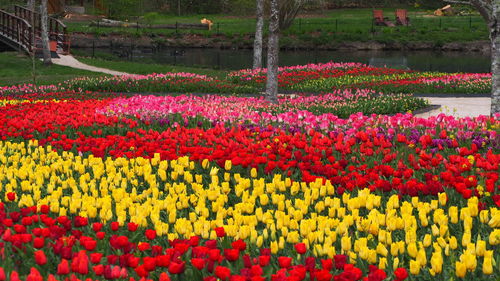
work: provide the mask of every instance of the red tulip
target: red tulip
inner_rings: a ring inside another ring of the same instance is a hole
[[[19,273],[18,275],[17,271],[12,271],[10,275],[10,279],[8,280],[13,281],[22,281],[19,278]]]
[[[237,249],[224,249],[224,255],[227,260],[231,262],[239,259],[239,250]]]
[[[119,227],[120,227],[118,222],[111,222],[110,226],[112,231],[118,231]]]
[[[345,264],[346,264],[347,260],[347,256],[345,255],[336,255],[334,256],[335,268],[338,269],[343,269]]]
[[[60,275],[65,275],[70,273],[70,270],[68,261],[66,259],[62,259],[60,263],[58,265],[57,270],[57,274]]]
[[[180,274],[184,272],[185,267],[185,263],[182,261],[179,261],[175,262],[171,262],[168,268],[169,273],[174,274]]]
[[[231,272],[229,268],[222,266],[216,266],[215,271],[215,275],[220,279],[224,281],[228,280],[230,278],[231,274]]]
[[[43,265],[47,263],[47,258],[44,251],[40,250],[38,250],[34,252],[35,262],[39,265]]]
[[[45,239],[42,237],[37,237],[33,239],[33,247],[37,249],[39,249],[43,248],[45,243]]]
[[[159,281],[170,281],[170,278],[167,273],[163,272],[162,272],[159,277]]]
[[[10,201],[14,201],[16,198],[16,193],[12,192],[8,192],[7,195],[7,199]]]
[[[332,274],[327,270],[323,269],[315,272],[314,275],[318,281],[328,281],[332,280]]]
[[[150,240],[154,240],[156,237],[156,231],[151,229],[147,229],[145,232],[145,234],[146,238]]]
[[[138,224],[131,222],[127,224],[128,228],[129,231],[131,232],[135,232],[137,230],[138,226]]]
[[[267,255],[263,255],[259,256],[259,265],[263,267],[268,266],[270,262],[271,256]]]
[[[200,258],[192,258],[191,261],[192,265],[199,270],[202,270],[205,266],[205,260]]]
[[[324,269],[330,271],[332,270],[334,266],[333,261],[332,259],[321,259],[322,269]]]
[[[397,281],[401,281],[406,279],[408,277],[408,273],[406,269],[404,268],[397,268],[394,272]]]
[[[102,264],[98,264],[100,265],[96,265],[92,267],[93,270],[96,275],[99,276],[103,275],[104,271],[104,265]]]
[[[292,259],[291,257],[287,257],[281,256],[282,257],[278,257],[278,261],[279,267],[283,268],[287,268],[291,266]]]
[[[298,254],[305,254],[307,250],[306,247],[305,243],[298,243],[296,244],[295,245],[295,250],[296,250]]]
[[[231,244],[234,249],[238,249],[240,251],[245,251],[246,247],[246,243],[241,239],[240,239],[238,240],[237,240],[231,243]]]
[[[143,260],[143,265],[146,270],[150,272],[155,270],[156,266],[156,258],[152,257],[144,257]]]
[[[90,256],[90,259],[91,263],[96,264],[100,263],[101,259],[102,259],[103,255],[102,253],[92,253],[88,256]]]
[[[226,235],[225,231],[223,227],[216,227],[215,230],[217,237],[221,238],[226,236]]]

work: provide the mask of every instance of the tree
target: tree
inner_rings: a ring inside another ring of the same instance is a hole
[[[280,31],[290,27],[299,11],[308,0],[271,0],[271,10],[269,26],[268,48],[267,53],[267,70],[266,93],[268,100],[274,103],[277,103],[278,85],[279,37]]]
[[[41,0],[40,10],[41,16],[41,34],[43,53],[43,63],[47,66],[52,64],[50,49],[49,41],[48,26],[48,19],[47,0]]]
[[[471,5],[479,12],[486,22],[488,26],[491,45],[491,60],[492,82],[491,105],[491,114],[500,113],[500,0],[480,0],[458,1],[446,0],[445,2]]]
[[[279,0],[271,0],[270,16],[269,27],[268,46],[267,51],[267,70],[266,93],[269,101],[273,103],[277,103],[278,85],[278,68],[279,46],[279,34],[280,30],[279,25]]]
[[[256,0],[256,29],[254,42],[253,57],[253,69],[261,68],[262,66],[262,47],[263,37],[264,15],[264,0]]]
[[[35,0],[28,0],[27,7],[28,9],[34,11],[35,9]]]

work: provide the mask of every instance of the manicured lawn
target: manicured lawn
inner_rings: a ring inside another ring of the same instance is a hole
[[[125,61],[115,61],[92,58],[79,57],[78,59],[83,63],[99,67],[109,68],[114,70],[119,71],[136,74],[164,73],[171,72],[186,72],[209,75],[211,76],[220,77],[224,76],[228,73],[224,71],[215,70],[207,68],[202,68],[188,67],[168,65],[150,63],[141,63]]]
[[[301,16],[297,18],[291,28],[283,32],[283,37],[287,38],[284,44],[289,44],[291,39],[306,42],[314,40],[317,45],[333,42],[356,41],[405,42],[425,41],[439,44],[456,41],[461,42],[480,40],[488,40],[487,28],[480,15],[440,17],[434,17],[430,12],[422,10],[408,10],[411,25],[407,27],[381,27],[372,25],[372,9],[339,9],[324,12],[320,14]],[[150,35],[181,36],[178,34],[191,33],[202,34],[209,37],[221,34],[234,40],[242,40],[242,35],[254,33],[255,19],[251,17],[239,17],[223,15],[196,15],[194,16],[159,16],[152,20],[147,21],[139,19],[143,24],[150,24],[199,23],[202,18],[208,18],[214,22],[211,30],[183,30],[161,29],[107,28],[89,27],[89,23],[68,23],[70,31],[95,33],[97,35],[116,33],[132,35]],[[384,9],[384,15],[394,22],[395,18],[394,13],[395,9]],[[134,18],[131,22],[137,22]]]
[[[32,64],[31,58],[15,52],[4,52],[0,54],[0,78],[0,86],[4,86],[28,83],[33,83]],[[36,60],[35,69],[37,84],[53,84],[77,77],[84,76],[99,76],[103,74],[81,70],[55,65],[48,67],[44,67],[41,61]]]

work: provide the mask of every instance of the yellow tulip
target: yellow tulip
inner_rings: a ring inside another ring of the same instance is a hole
[[[257,172],[256,168],[252,168],[250,172],[250,174],[252,178],[256,178],[257,176]]]
[[[388,251],[386,247],[382,244],[379,243],[376,248],[377,253],[385,257],[388,255]]]
[[[432,241],[431,236],[430,234],[426,234],[424,237],[423,242],[423,246],[427,248],[428,247],[430,246]]]
[[[462,246],[465,247],[470,243],[471,243],[471,233],[469,232],[464,232],[463,236],[462,237]]]
[[[410,260],[410,273],[414,275],[418,275],[420,272],[421,266],[418,261],[414,260]]]
[[[477,265],[477,259],[475,255],[471,253],[467,252],[463,254],[462,254],[460,258],[460,259],[465,265],[468,270],[474,271]]]
[[[416,257],[418,253],[418,251],[416,243],[413,242],[413,243],[408,244],[407,249],[408,253],[412,258],[416,258]]]
[[[232,164],[231,160],[226,160],[225,163],[224,167],[226,171],[230,171],[232,167]]]
[[[341,239],[341,247],[344,252],[347,252],[351,250],[351,237],[347,236],[343,236]]]
[[[395,259],[394,257],[393,264],[393,268],[398,268],[399,266],[399,259],[397,256]]]
[[[422,266],[425,266],[427,264],[427,260],[426,253],[424,249],[425,248],[421,248],[418,252],[416,259],[420,262],[418,263]]]
[[[493,214],[492,212],[491,216],[492,216],[488,223],[488,225],[492,228],[496,228],[500,227],[500,212],[496,212],[496,214]]]
[[[449,239],[449,245],[452,250],[455,250],[458,246],[458,244],[457,240],[455,236],[451,236]]]
[[[444,193],[439,193],[438,196],[439,200],[439,204],[442,206],[446,205],[447,201],[447,194],[443,192]]]
[[[477,256],[484,256],[486,249],[486,241],[482,240],[478,240],[476,243],[476,247],[475,251]]]
[[[399,253],[399,247],[398,243],[395,242],[391,244],[391,246],[390,251],[392,256],[397,256]]]
[[[449,214],[451,223],[455,224],[458,223],[458,208],[455,206],[451,206],[449,209]]]
[[[437,274],[441,273],[442,272],[442,268],[443,262],[442,256],[440,252],[434,252],[432,256],[430,261],[431,263],[432,271]]]
[[[464,263],[457,261],[456,260],[455,267],[455,273],[457,277],[461,278],[465,277],[466,273],[467,273],[467,269],[465,263]]]
[[[484,274],[491,275],[493,272],[493,260],[492,255],[493,257],[493,251],[486,251],[484,256],[483,267],[482,269]]]
[[[387,267],[387,258],[381,257],[379,260],[379,264],[378,266],[380,269],[385,270]]]
[[[500,244],[500,229],[496,229],[492,231],[489,236],[489,244],[493,246]]]

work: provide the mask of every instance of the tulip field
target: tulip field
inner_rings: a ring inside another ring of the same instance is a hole
[[[60,84],[38,87],[23,85],[0,88],[0,281],[153,280],[255,281],[446,280],[497,280],[500,275],[500,115],[459,118],[443,114],[427,118],[419,118],[410,112],[427,106],[426,102],[410,95],[419,89],[432,93],[483,93],[488,91],[491,75],[419,73],[392,69],[375,69],[361,64],[330,64],[280,68],[280,84],[284,92],[311,93],[280,96],[278,104],[271,104],[259,95],[246,96],[242,93],[256,93],[265,81],[264,70],[240,70],[222,78],[186,73],[75,79]]]

